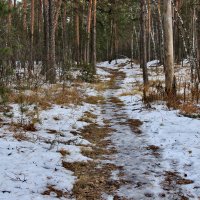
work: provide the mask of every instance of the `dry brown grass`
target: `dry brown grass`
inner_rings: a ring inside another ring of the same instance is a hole
[[[107,164],[103,165],[99,163],[99,160],[103,159],[104,156],[110,154],[114,153],[115,149],[107,149],[108,142],[111,142],[104,139],[112,130],[106,126],[105,127],[101,127],[96,124],[91,124],[78,131],[82,136],[96,146],[87,146],[81,147],[81,151],[83,155],[87,156],[93,159],[92,161],[84,162],[79,162],[71,163],[63,161],[63,167],[74,172],[76,177],[77,177],[77,181],[74,186],[73,191],[74,196],[78,200],[85,200],[89,199],[94,200],[102,200],[102,193],[104,192],[108,193],[112,193],[118,189],[121,183],[120,181],[111,181],[109,178],[113,170],[120,169],[112,164]]]
[[[195,118],[200,118],[200,106],[199,108],[196,104],[192,103],[184,103],[186,104],[179,105],[180,113],[181,114],[188,117]]]
[[[19,141],[28,141],[29,139],[29,138],[25,133],[19,132],[20,133],[15,132],[13,135],[14,138]]]
[[[178,188],[180,184],[181,185],[186,185],[194,183],[194,181],[192,180],[186,179],[187,175],[186,173],[184,178],[177,172],[166,171],[165,174],[165,179],[162,184],[164,189],[168,191],[170,191],[170,190],[174,191],[174,188]],[[181,199],[189,199],[186,197],[184,197],[184,195],[180,193],[177,194],[180,195]]]
[[[122,79],[123,80],[126,76],[126,74],[125,73],[118,70],[110,69],[106,69],[105,67],[105,71],[107,71],[111,74],[107,77],[111,79],[108,81],[103,82],[98,86],[97,84],[97,91],[99,86],[100,91],[107,89],[120,89],[120,87],[116,85],[116,78]]]
[[[59,152],[64,158],[66,155],[70,155],[70,152],[67,150],[63,148],[62,147],[59,151]]]
[[[111,70],[111,75],[109,76],[110,80],[108,82],[107,80],[107,85],[109,89],[120,89],[120,86],[116,85],[116,78],[121,79],[121,80],[125,79],[126,75],[125,73],[118,70]]]
[[[81,91],[80,91],[75,87],[67,89],[66,89],[63,91],[58,92],[53,98],[52,101],[53,102],[60,105],[66,105],[71,104],[80,105],[82,103],[83,97]]]
[[[22,93],[21,94],[19,93],[13,93],[13,94],[9,96],[9,102],[20,104],[23,103],[29,104],[27,105],[37,104],[43,109],[47,109],[51,107],[51,103],[49,102],[48,101],[46,98],[41,95],[42,96],[37,95],[33,90],[30,95],[26,95]]]
[[[84,128],[80,130],[81,134],[84,138],[92,143],[99,145],[100,141],[107,136],[108,136],[108,135],[112,130],[112,129],[106,126],[107,127],[100,127],[96,124],[93,123],[93,124],[88,125],[84,127]]]
[[[100,82],[93,84],[92,83],[92,87],[97,91],[100,92],[104,91],[109,88],[109,86],[108,81],[105,82],[101,81]]]
[[[9,128],[12,132],[17,133],[19,133],[19,131],[30,132],[36,132],[37,130],[34,123],[26,123],[22,124],[20,123],[16,123],[12,122],[14,123],[10,123],[10,127]]]
[[[35,124],[31,123],[27,124],[25,124],[22,126],[24,130],[25,131],[36,132],[37,130],[35,126]]]
[[[160,147],[154,145],[150,145],[145,148],[150,151],[152,152],[150,153],[156,157],[159,157],[160,156],[159,149],[160,151]]]
[[[109,101],[114,104],[118,106],[119,107],[123,107],[124,105],[124,104],[119,98],[115,97],[111,97],[110,99],[109,97]]]
[[[170,171],[166,171],[164,175],[164,180],[161,184],[162,188],[168,193],[172,193],[175,199],[185,200],[189,200],[190,198],[186,197],[189,195],[185,196],[183,188],[181,185],[186,185],[194,183],[194,181],[186,178],[187,177],[187,173],[186,175],[185,173],[183,178],[180,174],[181,173],[179,173],[175,171],[174,172]],[[165,195],[164,193],[160,194],[163,195],[160,197],[165,197]],[[174,191],[179,191],[177,192],[174,195]]]
[[[60,132],[54,129],[46,129],[47,133],[52,134],[59,134]]]
[[[57,121],[61,120],[59,116],[55,116],[52,118],[56,121]]]
[[[50,196],[52,192],[53,193],[57,195],[55,196],[59,199],[62,197],[67,197],[65,198],[69,197],[69,194],[68,193],[61,190],[54,188],[56,187],[52,185],[48,185],[50,186],[47,186],[47,188],[42,194],[42,195],[46,195]]]
[[[143,132],[140,130],[140,126],[142,126],[143,122],[142,122],[138,119],[129,119],[125,122],[123,123],[128,124],[133,132],[133,133],[137,134],[141,134]]]
[[[150,145],[145,148],[148,150],[157,151],[161,148],[159,147],[154,145]]]
[[[105,102],[105,98],[102,96],[87,96],[84,100],[84,102],[91,104],[104,104]]]
[[[85,114],[77,121],[81,121],[89,123],[94,123],[94,120],[97,119],[97,115],[94,114],[88,111],[87,111],[83,113]]]
[[[116,85],[116,78],[114,74],[113,74],[109,76],[110,80],[108,82],[107,80],[107,85],[109,89],[118,89],[121,87],[117,86]]]
[[[97,115],[94,114],[88,111],[86,111],[85,113],[84,111],[84,116],[89,117],[87,118],[97,119]]]
[[[142,96],[143,95],[142,91],[136,89],[132,89],[134,90],[122,92],[119,96],[131,96],[138,95]]]
[[[107,143],[102,143],[101,141],[100,146],[102,147],[93,147],[92,149],[90,148],[81,148],[81,153],[85,156],[91,158],[95,160],[101,159],[103,155],[110,155],[116,153],[116,150],[115,149],[111,149],[101,148],[106,144],[107,146]],[[110,141],[109,142],[110,144]]]
[[[50,108],[52,104],[65,105],[73,104],[78,105],[80,105],[83,101],[83,91],[79,90],[78,87],[67,87],[63,89],[62,85],[58,84],[56,84],[48,88],[41,88],[37,90],[33,90],[28,93],[30,94],[26,94],[23,91],[18,93],[14,92],[13,93],[9,95],[9,102],[15,103],[19,103],[19,104],[24,102],[31,105],[31,104],[35,104],[39,105],[42,109],[46,109]]]
[[[93,161],[90,161],[86,163],[82,162],[69,163],[63,161],[63,167],[74,172],[78,179],[73,189],[73,193],[77,200],[85,200],[89,199],[94,200],[101,200],[102,198],[102,193],[105,192],[112,192],[119,188],[120,184],[120,182],[115,181],[110,181],[109,178],[111,174],[111,171],[115,170],[118,168],[116,166],[111,164],[107,164],[97,168],[97,163]]]

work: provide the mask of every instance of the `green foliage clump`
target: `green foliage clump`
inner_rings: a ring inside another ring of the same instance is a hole
[[[8,95],[10,91],[7,87],[2,84],[0,84],[0,104],[1,104],[5,105],[8,101]]]
[[[10,11],[8,8],[8,7],[5,1],[0,1],[0,17],[7,15]]]
[[[0,58],[4,58],[2,59],[9,58],[11,55],[12,57],[12,49],[9,47],[3,47],[5,48],[0,48]]]
[[[81,69],[80,72],[81,70],[81,75],[80,77],[83,81],[91,83],[94,82],[94,77],[95,79],[94,74],[95,76],[94,68],[92,64],[83,64],[85,65],[81,65]]]

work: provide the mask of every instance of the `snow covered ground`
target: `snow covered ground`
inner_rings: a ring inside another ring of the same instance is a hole
[[[13,113],[12,118],[4,116],[1,112],[0,147],[0,155],[1,159],[0,164],[0,200],[39,200],[47,199],[51,200],[56,199],[73,199],[71,192],[76,179],[72,171],[66,170],[62,165],[63,161],[71,162],[82,161],[84,162],[90,159],[81,154],[80,146],[85,145],[90,145],[90,143],[79,135],[75,134],[77,130],[88,123],[79,121],[77,120],[82,117],[86,111],[94,111],[94,108],[98,113],[98,109],[90,104],[85,103],[81,106],[66,106],[54,105],[50,108],[40,112],[40,122],[36,126],[36,130],[32,132],[30,131],[25,131],[18,127],[12,130],[9,123],[19,123],[21,120],[20,108],[18,104],[14,104],[10,105],[11,113]],[[24,120],[28,120],[26,116]]]
[[[79,134],[79,130],[90,123],[80,119],[88,111],[97,116],[93,124],[103,125],[104,119],[114,131],[106,138],[111,141],[110,147],[116,149],[117,153],[110,155],[105,155],[105,159],[98,162],[109,163],[120,166],[119,170],[113,170],[111,179],[115,181],[122,181],[120,188],[113,194],[102,193],[102,199],[107,200],[115,199],[120,197],[128,199],[144,200],[148,199],[157,200],[164,199],[169,200],[194,199],[199,200],[200,194],[200,120],[188,118],[181,115],[179,110],[168,109],[165,102],[157,101],[148,106],[143,105],[141,88],[142,84],[142,70],[135,63],[131,68],[130,59],[121,59],[110,62],[103,62],[98,64],[97,72],[99,77],[104,84],[103,89],[98,90],[90,84],[78,85],[84,93],[90,96],[103,96],[105,102],[97,105],[84,102],[78,105],[73,104],[63,105],[52,104],[49,108],[38,111],[40,121],[36,123],[35,130],[25,130],[18,124],[30,121],[29,116],[25,114],[27,108],[30,113],[35,113],[35,107],[30,105],[21,108],[20,104],[9,104],[9,112],[5,112],[5,108],[1,105],[0,110],[0,200],[38,200],[75,199],[72,190],[77,178],[73,172],[64,168],[62,163],[86,162],[92,159],[81,154],[81,147],[94,145]],[[162,67],[157,66],[158,61],[151,61],[148,65],[151,82],[159,80],[163,85]],[[183,79],[188,72],[188,67],[176,70],[176,75]],[[108,85],[111,80],[112,87]],[[136,124],[132,127],[131,122]]]
[[[164,102],[160,102],[152,103],[150,108],[145,107],[142,101],[142,93],[138,91],[132,94],[127,93],[139,87],[137,83],[142,83],[142,72],[138,64],[131,67],[127,60],[120,60],[119,65],[112,62],[113,66],[109,65],[105,62],[98,66],[105,69],[118,69],[126,74],[125,80],[116,80],[117,84],[122,88],[108,91],[105,95],[118,96],[124,102],[125,106],[112,113],[110,109],[108,113],[113,121],[113,128],[116,130],[111,137],[114,145],[118,151],[114,163],[124,167],[125,178],[131,183],[121,187],[118,192],[118,196],[124,196],[130,199],[200,199],[200,119],[193,119],[180,115],[179,110],[170,110]],[[126,119],[138,119],[143,123],[140,129],[142,134],[138,135],[133,133],[128,126],[120,124]],[[149,67],[150,80],[156,80],[155,77],[160,80],[164,80],[163,75],[157,75]],[[176,73],[186,76],[187,68],[178,70]],[[154,65],[158,61],[151,61],[148,66]],[[121,63],[126,63],[126,67],[120,67]],[[116,114],[122,118],[119,122],[116,116]]]

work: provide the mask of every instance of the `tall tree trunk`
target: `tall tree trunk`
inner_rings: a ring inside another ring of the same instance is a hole
[[[147,60],[150,61],[151,57],[151,2],[152,1],[148,0],[148,35],[147,39],[148,37],[147,50],[148,48],[147,55]]]
[[[164,39],[163,26],[161,14],[161,4],[160,0],[158,0],[157,6],[158,12],[158,17],[159,31],[158,30],[159,34],[159,46],[160,48],[159,47],[160,53],[160,63],[164,64]]]
[[[17,4],[16,0],[14,0],[14,7],[15,9]]]
[[[114,58],[116,59],[116,63],[117,61],[118,47],[117,34],[117,26],[116,19],[114,19],[113,29],[114,39],[114,44],[113,42],[114,48]]]
[[[41,33],[42,29],[43,16],[41,15],[43,14],[42,7],[42,0],[39,0],[39,4],[38,13],[39,11],[38,18],[38,29],[39,35]]]
[[[35,5],[34,0],[31,0],[31,29],[30,27],[31,31],[31,44],[30,51],[31,49],[30,56],[30,65],[29,63],[30,67],[29,70],[32,69],[33,69],[34,65],[33,51],[34,35],[34,31],[35,15]]]
[[[55,69],[55,61],[56,63],[55,56],[55,26],[54,22],[55,8],[55,2],[51,0],[49,0],[49,68],[47,74],[47,78],[50,82],[51,83],[55,83],[56,74]]]
[[[96,73],[96,12],[97,0],[93,0],[93,72]]]
[[[62,26],[63,42],[63,55],[62,53],[63,57],[63,60],[64,64],[66,63],[68,55],[67,54],[67,43],[66,39],[67,41],[66,28],[67,18],[66,13],[67,15],[66,6],[66,2],[63,2],[63,7],[62,22]]]
[[[113,17],[111,12],[110,21],[110,41],[109,48],[110,46],[109,51],[109,62],[111,62],[113,58]]]
[[[173,43],[173,34],[172,15],[172,7],[171,0],[165,0],[164,3],[164,42],[165,50],[164,54],[165,60],[164,66],[165,64],[165,83],[166,91],[167,95],[172,95],[173,90],[174,74],[174,62]]]
[[[11,31],[12,19],[12,13],[11,15],[12,7],[12,0],[8,0],[8,6],[9,10],[8,17],[8,36],[10,32]]]
[[[85,56],[84,54],[85,63],[88,63],[86,64],[90,63],[90,38],[91,28],[91,24],[92,8],[92,0],[89,0],[88,10],[87,21],[87,31],[86,29],[87,35],[87,40],[85,48],[85,54],[84,52]]]
[[[198,71],[198,75],[199,81],[200,83],[200,26],[199,28],[200,22],[200,5],[198,5],[197,12],[197,19],[196,23],[197,33],[197,66],[198,70],[196,71]]]
[[[27,0],[23,0],[23,29],[26,34],[27,31]]]
[[[181,60],[180,49],[181,51],[180,42],[180,38],[179,27],[179,23],[180,23],[178,19],[177,12],[179,12],[181,8],[181,0],[176,0],[175,2],[175,6],[176,12],[174,12],[174,26],[173,30],[174,30],[173,36],[174,42],[174,58],[176,62],[178,62]]]
[[[42,74],[45,75],[46,75],[49,68],[49,5],[48,0],[43,0],[43,8],[44,24],[44,42],[43,59],[43,63]]]
[[[75,52],[77,64],[80,64],[80,40],[79,25],[79,5],[78,0],[74,0],[75,10]]]
[[[147,99],[146,92],[148,84],[148,80],[147,65],[147,57],[146,40],[146,15],[145,4],[145,0],[141,0],[140,4],[141,10],[141,16],[140,18],[141,22],[141,26],[140,39],[141,37],[140,48],[141,46],[140,50],[141,66],[143,70],[143,74],[144,90],[144,101],[148,100]]]
[[[49,0],[49,68],[47,72],[47,80],[51,81],[49,82],[51,83],[55,83],[56,79],[56,46],[55,42],[56,30],[58,22],[58,18],[60,13],[60,9],[62,1],[63,0],[52,1],[54,0]]]

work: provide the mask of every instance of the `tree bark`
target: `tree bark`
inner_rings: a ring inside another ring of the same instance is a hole
[[[66,42],[67,38],[66,29],[67,18],[66,13],[67,15],[66,6],[66,2],[63,2],[63,7],[62,22],[62,27],[63,43],[63,53],[62,53],[64,65],[66,63],[68,55],[67,54],[67,50],[66,52],[67,46],[66,48],[67,44],[67,40]]]
[[[141,22],[141,26],[140,39],[141,39],[140,46],[140,52],[141,66],[143,70],[143,74],[144,90],[143,89],[144,100],[146,103],[147,99],[147,94],[148,81],[147,64],[147,56],[146,41],[147,43],[146,34],[146,15],[145,4],[145,0],[141,0],[140,5],[141,11],[140,11],[141,16],[140,18]]]
[[[55,83],[56,79],[56,53],[55,36],[58,19],[60,13],[60,9],[62,1],[63,0],[56,0],[58,1],[52,0],[43,0],[44,16],[44,47],[45,45],[44,52],[44,63],[43,74],[45,71],[46,75],[46,79],[51,83]]]
[[[197,61],[198,73],[199,83],[200,81],[200,26],[199,28],[200,22],[200,6],[199,4],[197,11],[197,25],[196,23],[197,31]]]
[[[147,53],[148,51],[147,56],[147,60],[150,61],[151,59],[151,2],[152,1],[148,0],[148,38],[147,49],[148,49]]]
[[[17,4],[16,0],[14,0],[14,7],[15,9]]]
[[[41,33],[42,29],[42,24],[43,20],[42,11],[43,13],[42,8],[42,0],[39,0],[39,4],[38,13],[39,11],[38,16],[38,29],[39,35]]]
[[[84,54],[85,63],[88,64],[90,63],[90,38],[91,28],[91,24],[92,8],[92,0],[89,0],[88,10],[87,21],[87,29],[86,27],[87,31],[86,29],[87,35],[87,40],[85,48],[85,54],[84,52],[85,56]]]
[[[12,13],[11,15],[12,7],[12,0],[8,0],[8,6],[9,10],[8,17],[8,32],[9,34],[11,30],[12,20]]]
[[[23,0],[23,29],[26,34],[27,31],[27,0]]]
[[[97,0],[93,0],[93,72],[96,73],[96,12]]]
[[[33,50],[34,35],[34,31],[35,15],[35,7],[34,0],[31,0],[31,28],[30,26],[31,32],[31,40],[30,55],[30,62],[29,66],[30,64],[29,70],[32,69],[33,69],[34,65]]]
[[[167,95],[172,95],[173,91],[174,75],[174,55],[173,50],[174,52],[173,45],[173,33],[172,14],[172,7],[171,0],[165,0],[164,3],[164,42],[165,50],[164,54],[165,60],[164,64],[165,66],[165,83],[166,91]]]
[[[46,75],[49,67],[49,5],[48,0],[43,0],[43,8],[44,24],[44,42],[43,59],[43,65],[42,72],[40,72],[44,75]]]
[[[80,64],[80,40],[79,25],[79,5],[78,0],[74,0],[75,12],[75,52],[77,64]]]

